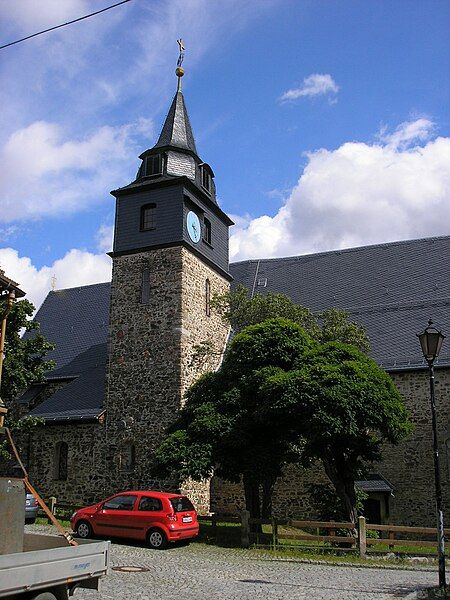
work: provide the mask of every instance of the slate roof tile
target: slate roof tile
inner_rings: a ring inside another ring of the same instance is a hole
[[[294,257],[241,261],[230,265],[230,271],[234,278],[234,285],[242,284],[255,293],[283,293],[316,312],[332,307],[348,310],[351,319],[363,325],[367,330],[372,347],[371,356],[388,371],[425,368],[416,334],[424,329],[429,318],[450,337],[450,236],[441,237],[393,243]],[[58,363],[55,369],[48,377],[78,376],[32,412],[49,419],[77,419],[98,416],[103,410],[104,388],[109,311],[110,282],[50,292],[36,316],[43,334],[57,346],[50,356]],[[437,366],[450,366],[450,342],[443,345]]]

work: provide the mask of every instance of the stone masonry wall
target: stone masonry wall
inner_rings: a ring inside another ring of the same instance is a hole
[[[395,487],[394,496],[390,503],[390,522],[408,525],[432,526],[436,524],[433,451],[429,382],[428,371],[393,373],[392,378],[405,400],[406,405],[411,413],[415,428],[410,438],[397,446],[389,446],[384,449],[384,461],[377,469]],[[450,438],[450,369],[436,369],[435,374],[437,423],[444,508],[444,515],[450,516],[450,498],[449,455],[447,443]]]
[[[105,496],[104,484],[105,480],[104,458],[105,454],[104,439],[104,425],[97,423],[66,424],[39,426],[33,431],[30,458],[30,480],[40,494],[47,499],[51,496],[56,497],[58,502],[82,505],[93,503]],[[63,481],[55,479],[56,469],[56,447],[59,442],[66,442],[68,446],[67,480]]]
[[[228,331],[219,318],[206,316],[204,289],[206,278],[210,278],[212,291],[222,293],[228,284],[211,269],[184,248],[176,247],[133,254],[114,258],[111,299],[109,351],[106,403],[106,442],[108,449],[107,486],[111,492],[129,488],[178,489],[178,482],[162,482],[152,479],[148,469],[149,459],[164,435],[166,428],[175,419],[182,404],[183,393],[201,372],[191,365],[193,345],[210,336],[223,346]],[[195,485],[191,482],[186,484],[191,496],[201,510],[209,510],[209,485]],[[135,446],[135,468],[126,471],[121,467],[122,450],[127,443]],[[147,270],[150,276],[150,291],[148,302],[141,303],[142,274]]]
[[[224,294],[229,288],[229,282],[183,247],[182,252],[182,319],[181,342],[181,391],[183,396],[187,390],[199,377],[204,372],[216,369],[219,365],[229,331],[229,326],[225,324],[216,311],[210,311],[207,315],[206,296],[206,279],[210,285],[210,296]],[[198,483],[191,480],[182,484],[182,491],[187,494],[202,513],[207,513],[210,509],[210,488],[209,481]],[[195,345],[207,340],[211,345],[212,353],[209,359],[201,364],[192,361]]]
[[[380,464],[374,465],[372,471],[381,474],[394,486],[394,496],[389,500],[390,510],[389,523],[417,526],[435,526],[436,517],[435,508],[433,455],[428,371],[415,372],[409,371],[391,375],[404,399],[416,428],[410,437],[397,446],[386,445],[383,452],[383,460]],[[312,469],[305,470],[293,465],[288,466],[283,477],[278,480],[275,489],[273,501],[274,515],[282,517],[296,517],[302,519],[316,518],[317,514],[308,491],[309,483],[327,483],[328,479],[320,465],[316,464]],[[439,369],[435,372],[436,384],[436,401],[442,485],[444,504],[444,515],[450,515],[450,422],[449,418],[450,400],[450,369]],[[243,508],[244,503],[242,486],[233,484],[214,478],[212,484],[211,499],[212,511],[221,514],[234,514]]]

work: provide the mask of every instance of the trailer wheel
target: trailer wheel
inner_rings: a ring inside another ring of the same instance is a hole
[[[77,536],[81,538],[82,539],[86,539],[91,537],[92,535],[92,528],[88,522],[84,521],[79,521],[76,526],[76,530]]]
[[[32,597],[31,600],[57,600],[56,596],[50,592],[42,592],[37,595]]]
[[[147,543],[151,548],[160,550],[166,548],[168,544],[167,536],[165,534],[161,529],[156,529],[156,528],[149,531],[147,535]]]

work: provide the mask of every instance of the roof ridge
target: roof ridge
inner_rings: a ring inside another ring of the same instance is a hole
[[[394,247],[394,246],[411,244],[421,242],[432,242],[445,239],[450,239],[450,235],[443,235],[441,236],[436,236],[404,240],[400,240],[389,242],[384,242],[376,244],[358,246],[354,247],[324,251],[313,253],[294,255],[279,257],[274,257],[255,259],[246,259],[230,263],[230,265],[234,265],[246,263],[249,264],[259,262],[266,262],[273,261],[302,259],[312,257],[317,257],[325,255],[349,253],[361,250],[386,247]]]
[[[56,294],[63,291],[68,291],[87,288],[88,287],[100,286],[105,285],[111,285],[111,281],[107,281],[105,282],[100,282],[72,287],[67,288],[63,288],[56,290],[50,290],[48,294]]]

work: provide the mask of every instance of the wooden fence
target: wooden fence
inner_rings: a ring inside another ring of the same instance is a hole
[[[367,523],[365,517],[359,517],[358,523],[345,522],[300,520],[290,520],[275,518],[268,520],[252,519],[247,511],[242,511],[240,518],[223,518],[215,515],[211,517],[200,517],[198,521],[211,524],[211,536],[217,535],[223,524],[240,523],[240,542],[243,547],[251,546],[276,548],[293,548],[304,550],[330,550],[334,552],[352,552],[364,557],[369,553],[382,553],[395,552],[399,554],[422,554],[421,549],[425,550],[427,555],[433,556],[437,554],[437,532],[436,528],[383,525]],[[450,529],[445,529],[445,535],[450,536]]]
[[[272,518],[268,520],[250,518],[249,511],[243,511],[239,516],[222,517],[214,514],[210,516],[199,516],[201,531],[208,530],[208,535],[213,539],[217,539],[227,534],[231,542],[247,547],[254,545],[259,547],[284,548],[293,547],[306,550],[327,550],[358,553],[362,558],[368,553],[380,553],[395,552],[399,554],[412,553],[421,554],[421,549],[425,549],[430,556],[437,555],[437,529],[428,527],[416,527],[366,523],[365,517],[359,517],[358,523],[344,522],[303,520]],[[76,505],[59,503],[55,497],[50,497],[47,502],[53,514],[62,520],[69,520],[74,511],[82,507]],[[450,529],[444,529],[445,537],[450,536]],[[37,516],[45,516],[41,511]]]

